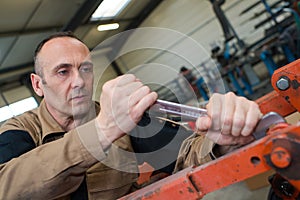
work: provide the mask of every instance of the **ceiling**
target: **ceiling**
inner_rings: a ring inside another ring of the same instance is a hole
[[[109,20],[89,21],[90,17],[102,0],[21,0],[1,0],[0,5],[0,87],[3,87],[22,82],[29,73],[33,71],[33,55],[36,45],[44,38],[50,34],[59,31],[65,31],[69,30],[74,32],[77,36],[85,42],[90,49],[92,49],[109,37],[123,31],[138,27],[163,0],[132,0],[127,6],[115,19]],[[97,25],[109,23],[117,21],[120,25],[118,30],[101,32],[97,31]],[[114,44],[108,44],[109,47]],[[114,69],[118,70],[116,65]]]

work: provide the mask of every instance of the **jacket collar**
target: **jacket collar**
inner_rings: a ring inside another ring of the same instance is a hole
[[[46,104],[44,100],[42,100],[38,109],[38,113],[37,113],[40,120],[40,122],[42,133],[42,141],[48,135],[54,133],[60,133],[65,132],[55,119],[52,116],[49,112],[46,106]]]
[[[63,129],[53,117],[48,110],[46,106],[46,104],[44,100],[42,100],[38,109],[37,113],[40,120],[40,122],[42,133],[42,141],[43,141],[45,137],[51,134],[58,133],[64,133],[67,131],[63,130]],[[94,101],[95,106],[95,110],[97,114],[99,113],[100,109],[99,103],[95,102]]]

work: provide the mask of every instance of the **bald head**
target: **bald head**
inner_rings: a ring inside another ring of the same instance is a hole
[[[34,55],[34,63],[35,73],[41,77],[43,78],[43,72],[42,65],[40,62],[39,55],[41,51],[46,44],[47,43],[52,40],[56,39],[57,38],[63,38],[67,37],[72,38],[83,44],[84,44],[82,41],[71,32],[57,32],[49,36],[40,42],[35,50]]]

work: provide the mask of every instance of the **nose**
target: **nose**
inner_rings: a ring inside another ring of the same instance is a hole
[[[72,83],[72,87],[75,88],[81,88],[83,87],[85,83],[81,73],[77,70],[73,73]]]

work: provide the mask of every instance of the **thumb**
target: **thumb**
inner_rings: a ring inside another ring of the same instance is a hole
[[[196,122],[196,129],[199,131],[207,131],[211,126],[212,122],[210,117],[208,116],[202,116],[198,118]]]

